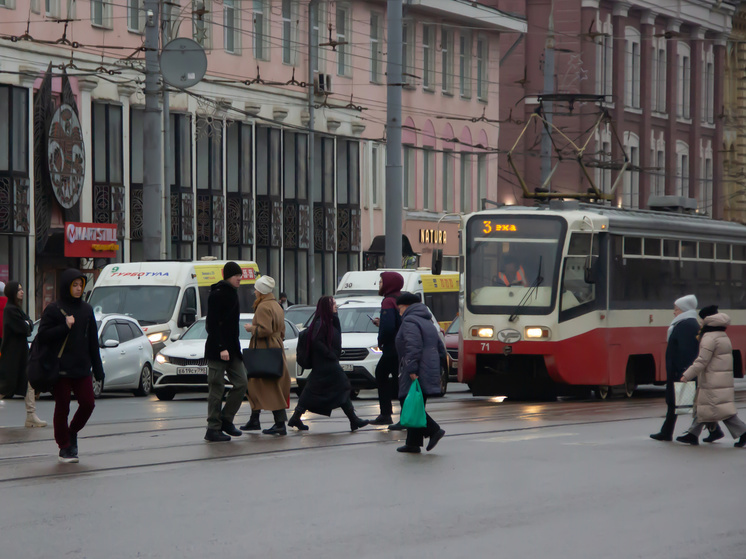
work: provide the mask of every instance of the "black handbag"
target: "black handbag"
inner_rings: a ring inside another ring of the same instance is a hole
[[[281,348],[262,348],[250,347],[243,350],[242,356],[248,379],[249,378],[279,379],[283,376],[284,370],[284,350]]]
[[[67,335],[57,355],[51,355],[42,348],[38,339],[34,339],[30,351],[27,367],[27,374],[28,380],[34,390],[38,392],[51,392],[59,378],[59,373],[60,359],[65,348],[69,335]]]

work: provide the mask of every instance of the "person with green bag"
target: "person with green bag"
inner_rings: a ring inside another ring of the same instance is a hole
[[[427,396],[440,394],[440,363],[445,357],[445,348],[432,321],[432,314],[416,294],[404,293],[395,301],[403,320],[396,337],[396,347],[399,358],[399,397],[402,407],[401,424],[421,425],[421,420],[417,417],[424,413],[425,419],[425,427],[408,427],[405,445],[396,449],[399,453],[420,453],[425,438],[430,438],[426,450],[431,451],[446,433],[425,410]],[[417,402],[421,396],[421,404]]]

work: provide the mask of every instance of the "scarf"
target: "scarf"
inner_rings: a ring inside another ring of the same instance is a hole
[[[703,325],[700,329],[696,340],[700,341],[704,334],[711,332],[726,332],[726,326],[715,326]]]
[[[669,340],[672,333],[676,325],[684,320],[691,318],[698,319],[697,311],[693,309],[693,310],[684,311],[673,319],[668,329],[667,336],[667,341]]]

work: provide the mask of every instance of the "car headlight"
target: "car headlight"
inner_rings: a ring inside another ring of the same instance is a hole
[[[549,339],[550,335],[550,331],[548,328],[535,326],[525,327],[524,333],[526,339]]]
[[[492,338],[494,335],[494,329],[491,327],[475,327],[471,329],[471,333],[472,337],[483,338]]]
[[[155,344],[167,341],[170,335],[170,331],[165,331],[154,333],[147,336],[151,344]]]
[[[382,350],[377,346],[371,346],[373,347],[369,347],[369,351],[376,354],[382,354]]]
[[[163,364],[169,363],[169,358],[165,356],[161,353],[157,353],[159,354],[155,357],[156,362]]]

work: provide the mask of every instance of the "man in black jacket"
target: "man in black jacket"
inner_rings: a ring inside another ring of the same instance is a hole
[[[93,411],[95,404],[91,373],[99,381],[104,381],[104,371],[100,355],[97,325],[92,307],[82,299],[86,278],[79,270],[67,269],[61,276],[59,299],[44,308],[36,340],[45,347],[46,359],[59,359],[59,377],[53,390],[55,400],[54,421],[54,436],[60,450],[59,461],[65,463],[78,463],[77,433],[85,426]],[[78,408],[68,426],[71,392],[76,396]]]
[[[209,385],[207,430],[204,439],[211,442],[231,441],[231,436],[238,436],[243,433],[236,428],[233,422],[247,390],[247,374],[243,364],[239,336],[239,320],[240,310],[237,290],[241,284],[242,270],[236,262],[227,262],[223,269],[223,280],[211,286],[211,291],[209,296],[206,323],[208,336],[205,347],[205,356],[208,362],[208,381]],[[225,385],[225,374],[232,386],[226,398],[225,407],[221,406]]]

